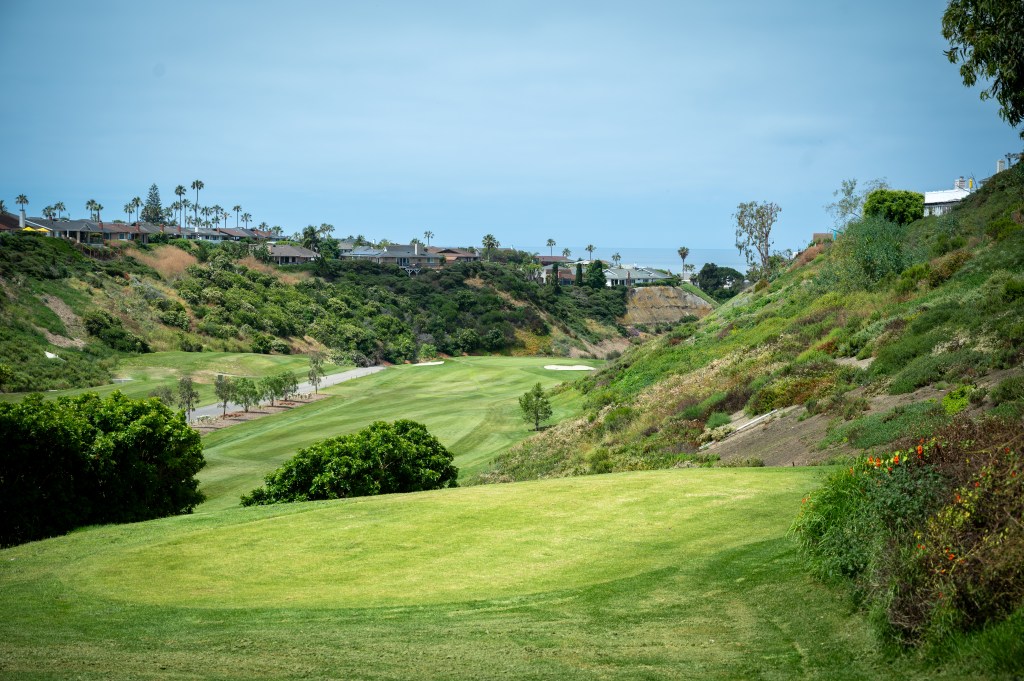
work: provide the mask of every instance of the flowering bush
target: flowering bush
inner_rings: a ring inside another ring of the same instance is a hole
[[[1020,452],[1024,433],[1017,421],[989,419],[977,422],[961,418],[929,439],[908,444],[887,456],[868,456],[833,474],[820,489],[806,497],[793,527],[812,572],[821,579],[850,583],[857,601],[865,606],[885,637],[904,642],[935,641],[951,633],[976,630],[1009,616],[1024,604],[1024,468]]]

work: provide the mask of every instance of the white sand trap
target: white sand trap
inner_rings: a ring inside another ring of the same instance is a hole
[[[545,365],[544,368],[549,370],[562,371],[592,371],[596,368],[584,365]]]
[[[443,365],[445,361],[433,361],[431,362],[421,362],[411,366],[432,366]]]

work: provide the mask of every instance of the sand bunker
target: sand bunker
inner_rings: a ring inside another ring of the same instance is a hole
[[[592,371],[596,368],[584,365],[545,365],[544,368],[549,370],[564,371]]]

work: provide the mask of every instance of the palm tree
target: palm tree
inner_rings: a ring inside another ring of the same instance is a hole
[[[94,219],[96,202],[92,199],[90,199],[86,202],[85,206],[89,212],[90,219]]]
[[[61,216],[61,215],[66,209],[64,202],[56,202],[53,207],[57,214],[58,220]]]
[[[568,259],[571,255],[571,250],[568,248],[564,248],[562,252],[563,256]]]
[[[685,270],[685,262],[689,254],[689,248],[685,247],[686,246],[682,246],[678,248],[677,252],[683,263],[682,263]]]
[[[496,238],[491,234],[486,234],[482,240],[482,245],[487,256],[487,259],[490,260],[490,254],[492,250],[500,246],[500,244]]]
[[[432,231],[428,230],[424,232],[424,237],[427,241],[427,245],[430,246],[430,240],[434,237],[434,233]]]
[[[191,188],[196,191],[196,202],[193,207],[198,211],[199,201],[199,191],[204,188],[204,184],[201,180],[195,179],[191,184]],[[198,217],[198,215],[195,216]]]
[[[138,219],[139,213],[139,209],[143,206],[143,202],[140,197],[137,196],[132,199],[131,204],[136,216],[136,222]]]
[[[0,200],[0,213],[5,212],[6,212],[6,206],[5,202],[1,199]]]
[[[19,205],[22,211],[24,210],[24,206],[29,204],[29,200],[26,195],[20,194],[15,198],[15,203]]]
[[[239,218],[239,214],[241,210],[241,206],[240,205],[236,205],[231,209],[235,212],[236,216],[236,229],[238,226]]]
[[[241,215],[241,219],[244,224],[246,229],[248,229],[248,225],[252,218],[251,214],[247,212]]]
[[[621,260],[621,256],[619,253],[614,253],[612,256],[612,260],[617,268]]]
[[[187,191],[187,190],[184,186],[179,184],[175,188],[174,192],[179,198],[179,203],[182,204],[181,209],[181,213],[179,219],[179,227],[183,226],[184,210],[185,207],[183,203],[184,197]]]
[[[131,223],[131,217],[133,209],[134,208],[132,202],[129,202],[124,205],[124,211],[128,218],[128,222]]]
[[[104,207],[100,204],[98,202],[94,202],[94,208],[96,215],[96,221],[99,222],[101,221],[101,212]]]
[[[555,240],[550,238],[549,238],[546,243],[546,244],[549,248],[549,255],[553,255],[553,248],[556,244]]]
[[[592,254],[593,256],[593,251],[597,249],[594,245],[590,244],[585,247],[585,250],[588,251],[589,256],[591,260],[593,259]]]

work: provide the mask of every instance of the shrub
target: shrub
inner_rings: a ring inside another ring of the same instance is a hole
[[[83,316],[83,324],[89,334],[98,338],[104,343],[113,349],[125,352],[134,352],[145,353],[150,351],[149,345],[145,341],[123,328],[121,320],[105,312],[99,310],[90,312]]]
[[[996,241],[1002,241],[1021,230],[1022,226],[1018,224],[1008,217],[1002,217],[989,223],[985,230],[986,235]]]
[[[0,545],[9,545],[64,533],[77,527],[92,524],[136,521],[189,512],[204,499],[194,475],[205,465],[199,434],[188,426],[182,413],[176,412],[157,399],[132,400],[117,392],[104,399],[93,393],[48,402],[35,394],[16,404],[0,403],[0,440],[6,444],[0,450],[0,500]]]
[[[975,421],[961,419],[937,432],[929,441],[906,442],[889,457],[870,456],[832,474],[825,484],[806,498],[793,527],[811,571],[820,578],[848,583],[885,637],[904,642],[930,641],[935,644],[961,632],[975,631],[1006,618],[1024,605],[1024,531],[1018,519],[1024,515],[1024,460],[1019,453],[1024,437],[1017,421],[990,419]]]
[[[705,427],[709,430],[713,430],[722,426],[728,425],[731,421],[731,418],[729,414],[722,412],[713,412],[708,418]]]
[[[1024,400],[1024,375],[1018,375],[1003,380],[991,391],[991,397],[996,406],[1007,402]]]
[[[407,420],[399,420],[392,423],[378,421],[353,434],[322,440],[302,449],[281,467],[266,476],[265,485],[242,497],[242,504],[246,506],[298,501],[330,499],[437,489],[457,486],[458,469],[453,465],[453,455],[421,424]]]
[[[966,250],[956,250],[941,257],[932,262],[927,278],[930,286],[935,287],[946,281],[951,277],[968,261],[972,258],[972,254]]]

